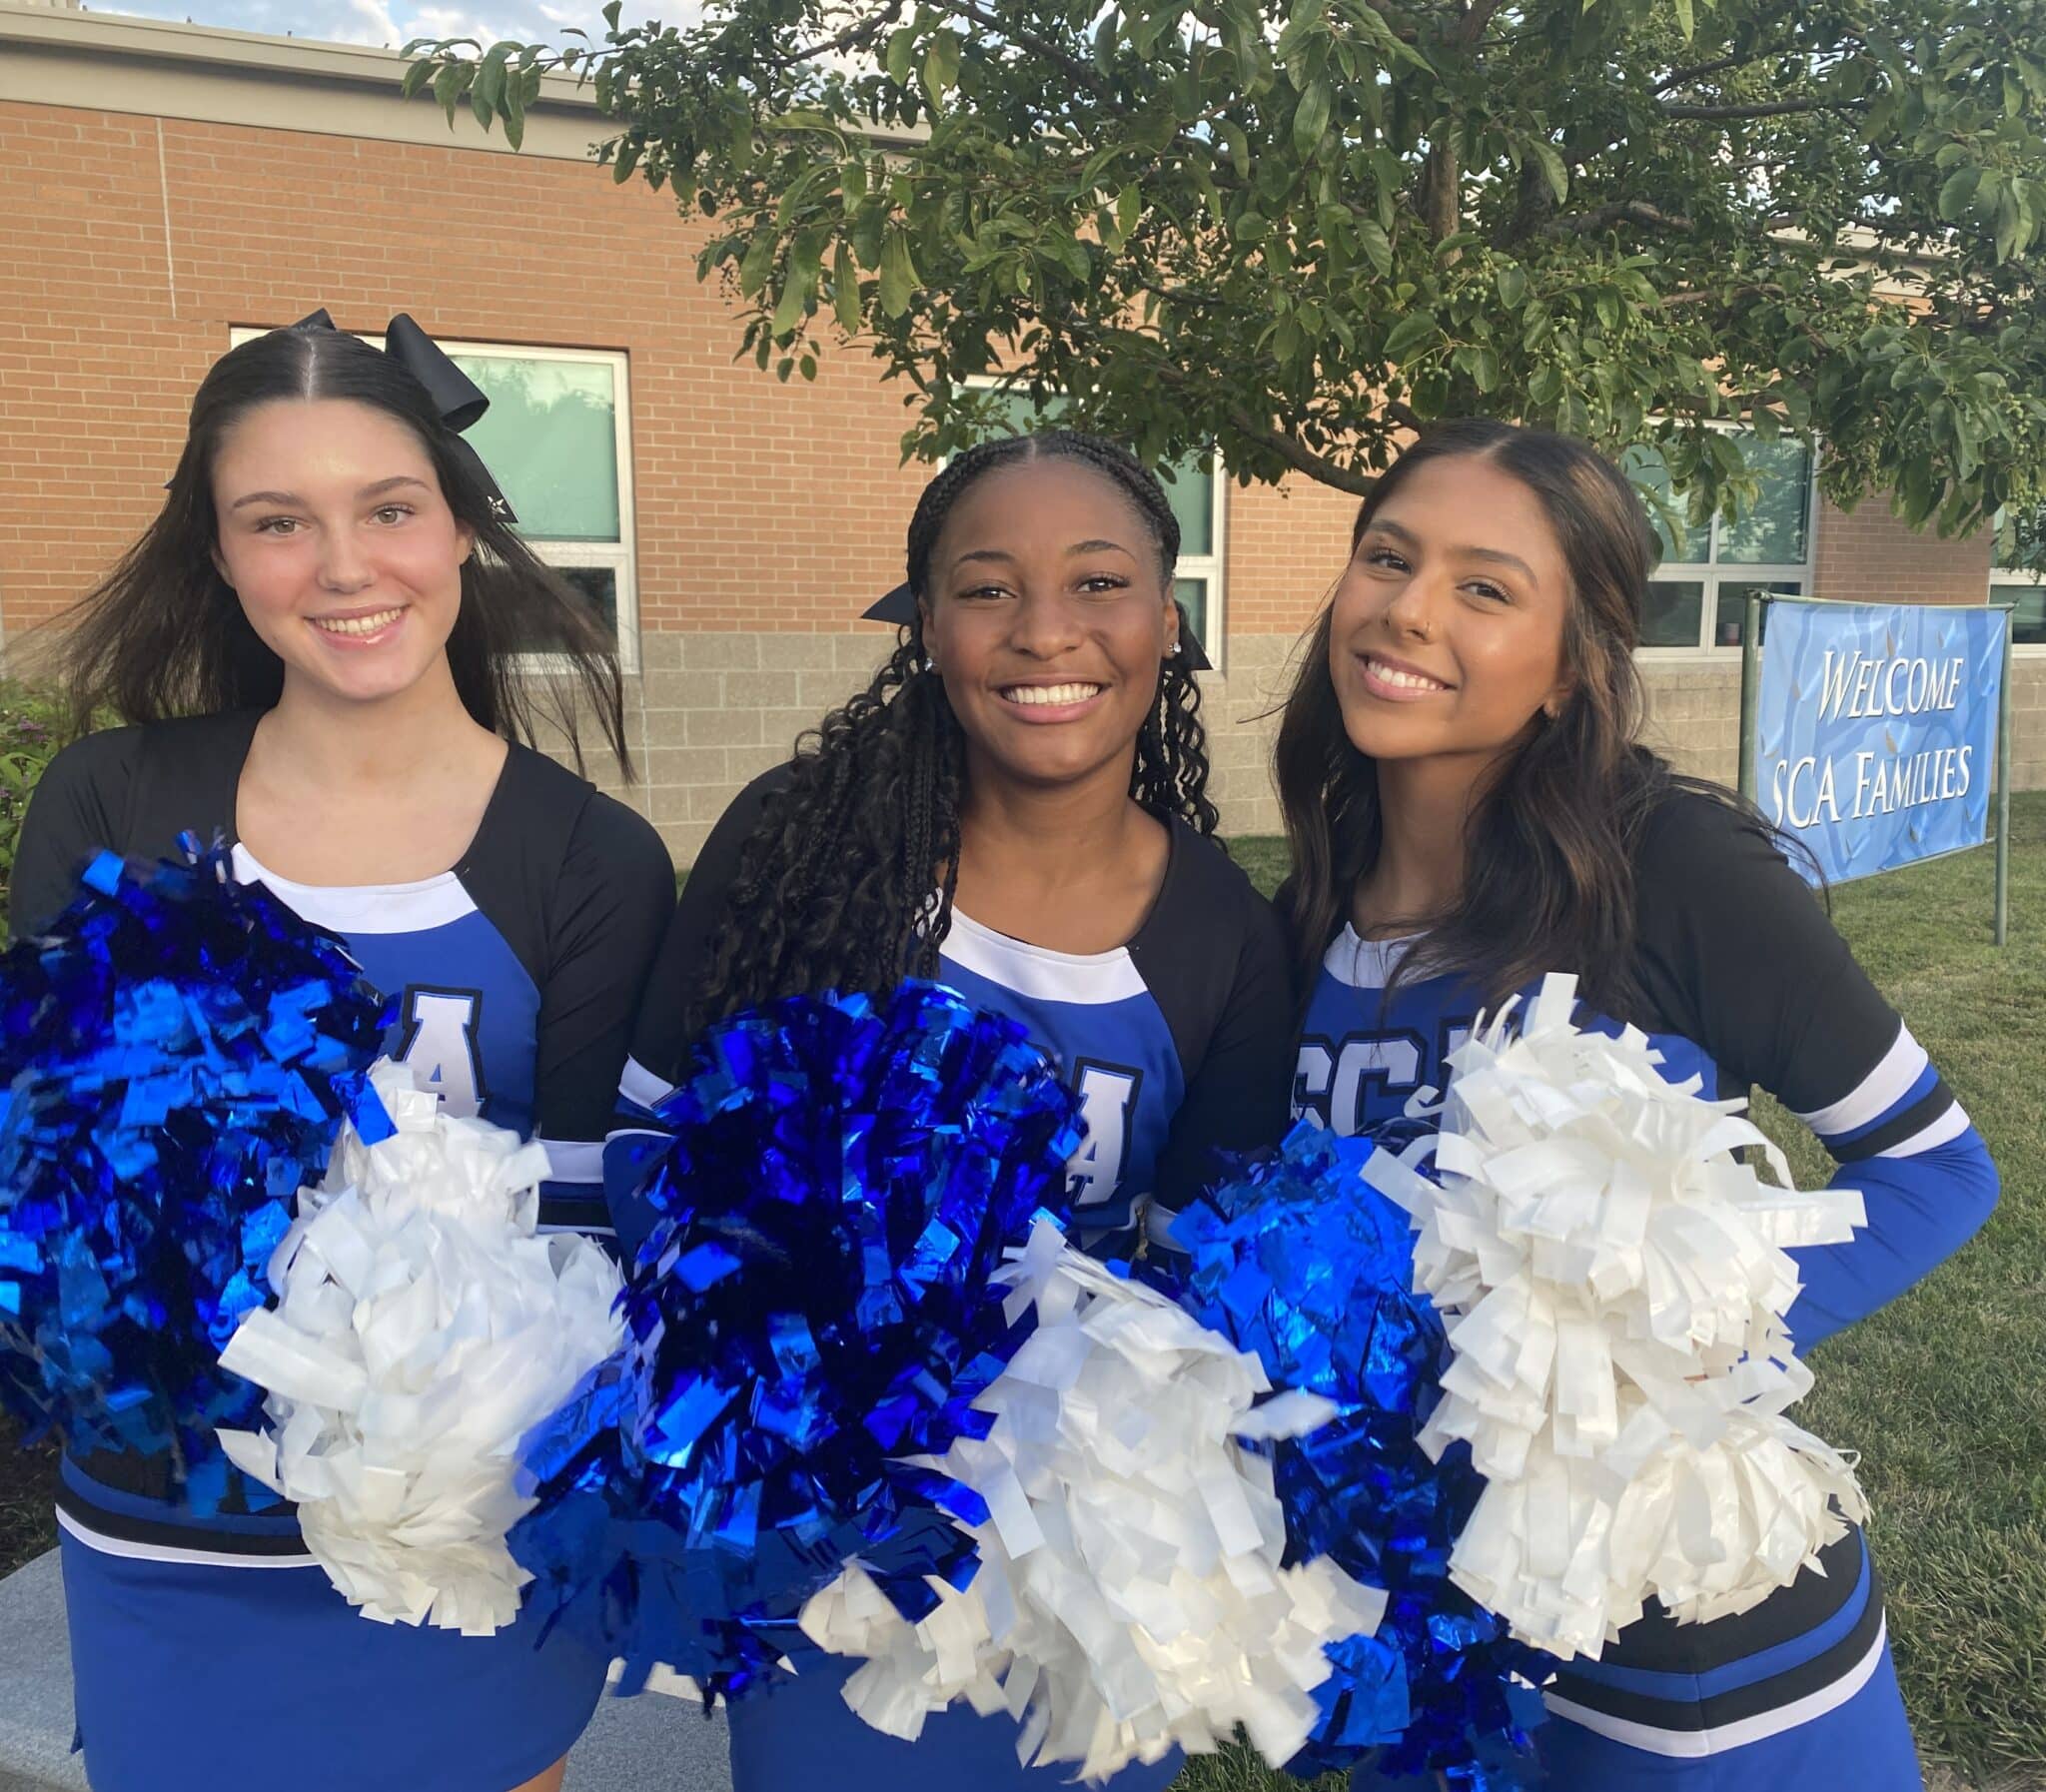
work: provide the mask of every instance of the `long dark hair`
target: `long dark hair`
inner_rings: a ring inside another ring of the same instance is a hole
[[[965,737],[923,648],[920,610],[866,690],[832,712],[800,742],[787,785],[771,798],[745,847],[688,1016],[691,1029],[781,995],[834,990],[882,995],[907,976],[935,976],[957,884],[966,778]],[[1042,458],[1079,460],[1101,472],[1126,495],[1152,533],[1168,590],[1181,541],[1177,521],[1157,478],[1123,448],[1100,439],[1063,430],[981,444],[953,459],[925,488],[907,532],[907,585],[920,600],[927,595],[932,550],[952,505],[975,481],[1001,468]],[[1197,682],[1181,655],[1163,660],[1155,699],[1137,740],[1130,794],[1159,819],[1183,821],[1212,836],[1219,817],[1206,792],[1208,769]]]
[[[327,327],[272,330],[231,350],[212,367],[194,397],[184,448],[157,519],[65,618],[53,646],[78,732],[108,709],[131,723],[275,705],[283,689],[284,663],[262,642],[214,561],[217,522],[211,478],[224,434],[253,408],[275,400],[344,399],[383,412],[409,427],[425,446],[450,509],[475,535],[475,548],[461,569],[462,601],[446,648],[458,693],[474,720],[496,732],[536,744],[542,722],[565,738],[580,765],[579,713],[593,717],[623,770],[630,774],[616,652],[580,597],[497,514],[425,387],[395,359],[353,335]],[[517,664],[520,655],[545,655],[553,664],[537,671]]]
[[[1495,1005],[1547,970],[1576,971],[1586,1000],[1622,1019],[1640,1003],[1631,964],[1635,922],[1632,850],[1645,818],[1663,793],[1675,786],[1733,800],[1715,786],[1681,776],[1636,741],[1644,704],[1633,655],[1655,543],[1644,510],[1627,480],[1593,449],[1568,438],[1483,419],[1438,425],[1407,450],[1362,502],[1353,533],[1353,551],[1373,517],[1422,466],[1451,457],[1483,457],[1521,481],[1540,501],[1560,545],[1571,583],[1562,641],[1571,694],[1553,720],[1537,714],[1529,736],[1481,790],[1466,830],[1469,873],[1457,901],[1444,913],[1413,918],[1426,932],[1403,957],[1394,984],[1454,973]],[[1329,668],[1333,608],[1325,609],[1310,637],[1285,710],[1276,750],[1276,772],[1295,870],[1285,898],[1299,989],[1308,990],[1359,881],[1377,860],[1382,826],[1376,763],[1350,742]]]

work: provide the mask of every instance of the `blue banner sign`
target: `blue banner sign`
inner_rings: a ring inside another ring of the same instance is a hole
[[[1828,881],[1852,880],[1983,843],[1987,836],[2006,620],[2000,610],[1935,604],[1867,605],[1777,598],[1766,607],[1756,721],[1755,797],[1765,816],[1809,847]]]

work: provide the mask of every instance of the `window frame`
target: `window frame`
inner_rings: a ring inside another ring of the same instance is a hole
[[[1226,672],[1227,638],[1227,494],[1231,485],[1225,461],[1218,446],[1213,454],[1214,464],[1208,476],[1213,480],[1211,550],[1204,554],[1181,554],[1175,568],[1175,577],[1200,577],[1207,581],[1206,613],[1198,636],[1216,674]],[[971,390],[1002,392],[1005,384],[1000,376],[968,375],[960,384]],[[1027,398],[1027,393],[1018,388],[1010,388],[1012,395]]]
[[[1985,588],[1986,599],[1994,603],[1996,588],[2001,585],[2013,585],[2037,588],[2046,587],[2046,571],[2004,566],[1998,563],[1992,563]],[[2012,638],[2011,650],[2014,655],[2036,658],[2046,656],[2046,641],[2025,642]],[[1995,536],[2000,535],[2006,512],[1999,510],[1992,520],[1992,555]]]
[[[618,486],[619,538],[615,543],[519,535],[542,561],[559,569],[606,569],[613,573],[615,596],[614,644],[621,673],[634,676],[641,670],[636,565],[636,501],[632,444],[628,357],[627,351],[557,347],[435,337],[435,345],[449,356],[606,365],[612,369],[614,451]],[[564,669],[566,662],[560,654],[517,654],[513,664],[521,673],[544,674]],[[230,347],[238,347],[276,327],[237,325],[230,329]],[[362,339],[383,350],[383,333],[364,333]]]
[[[1797,581],[1801,596],[1815,596],[1816,547],[1819,517],[1818,463],[1820,448],[1815,443],[1809,453],[1806,484],[1805,529],[1806,557],[1803,562],[1719,562],[1715,558],[1722,518],[1716,513],[1707,521],[1706,560],[1660,561],[1650,571],[1649,582],[1697,582],[1702,586],[1697,641],[1690,644],[1638,645],[1635,657],[1651,663],[1722,663],[1742,650],[1738,644],[1722,645],[1704,638],[1717,612],[1719,587],[1723,584],[1768,584]],[[1755,435],[1750,426],[1715,421],[1706,426],[1723,435]]]
[[[1998,586],[2046,587],[2046,573],[2028,569],[1992,566],[1985,588],[1986,600],[1996,602],[1994,594]],[[2012,638],[2011,650],[2014,655],[2030,657],[2046,657],[2046,640],[2025,641]]]

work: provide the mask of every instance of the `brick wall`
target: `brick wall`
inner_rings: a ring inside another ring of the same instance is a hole
[[[1733,786],[1737,778],[1740,666],[1737,654],[1708,660],[1651,663],[1642,668],[1647,703],[1644,741],[1684,772]]]
[[[15,638],[81,593],[152,517],[179,450],[189,397],[236,325],[281,325],[325,304],[344,328],[377,331],[400,309],[449,339],[621,350],[629,356],[642,672],[629,683],[630,727],[644,775],[628,798],[655,820],[685,863],[730,795],[871,671],[888,637],[854,618],[900,576],[901,536],[925,470],[899,465],[903,389],[880,384],[857,352],[832,352],[814,385],[780,384],[731,358],[738,334],[729,307],[693,275],[700,224],[677,216],[673,200],[562,159],[0,101],[0,632]],[[1266,764],[1290,654],[1344,563],[1355,499],[1309,482],[1227,491],[1226,638],[1210,643],[1222,670],[1203,682],[1224,826],[1241,833],[1277,827]],[[1821,595],[1980,597],[1989,548],[1910,535],[1874,500],[1850,515],[1824,508],[1815,545]],[[1738,672],[1731,659],[1647,665],[1655,741],[1689,768],[1731,778]],[[2019,713],[2022,781],[2046,783],[2046,661],[2026,661]]]
[[[626,350],[634,406],[642,627],[710,630],[835,628],[899,576],[900,532],[921,481],[892,451],[904,424],[899,389],[881,387],[855,355],[828,360],[815,387],[783,386],[730,359],[738,336],[727,309],[693,275],[699,228],[677,217],[673,200],[571,163],[403,144],[0,104],[0,215],[9,218],[8,254],[0,259],[0,427],[33,451],[0,464],[0,597],[10,631],[46,616],[79,591],[148,519],[181,441],[184,405],[233,326],[285,324],[325,303],[343,327],[378,331],[397,309],[451,338]]]
[[[1917,601],[1982,603],[1987,597],[1993,541],[1988,531],[1966,539],[1944,539],[1932,531],[1914,532],[1893,514],[1886,499],[1879,494],[1864,499],[1849,513],[1821,498],[1815,531],[1814,574],[1816,594],[1835,599],[1878,602]]]

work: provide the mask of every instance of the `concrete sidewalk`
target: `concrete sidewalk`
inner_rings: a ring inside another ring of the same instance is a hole
[[[58,1558],[52,1550],[0,1582],[0,1792],[88,1792],[81,1758],[69,1752],[74,1726],[65,1613]],[[725,1721],[721,1712],[706,1719],[699,1705],[650,1693],[626,1701],[606,1698],[570,1758],[564,1792],[730,1792]]]

